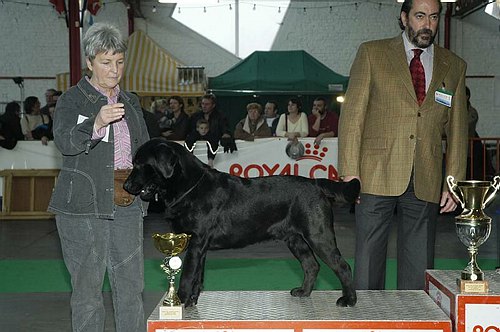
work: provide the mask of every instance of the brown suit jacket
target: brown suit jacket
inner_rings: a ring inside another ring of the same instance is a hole
[[[424,101],[421,106],[418,105],[404,49],[402,35],[394,38],[363,43],[359,49],[351,69],[349,85],[341,112],[339,127],[339,175],[344,176],[351,175],[360,176],[363,193],[387,196],[399,196],[407,189],[413,168],[415,194],[421,200],[438,203],[442,191],[448,187],[442,182],[443,176],[453,175],[458,181],[465,177],[467,151],[467,110],[465,90],[466,63],[448,50],[435,45],[432,80]],[[436,90],[443,87],[453,93],[452,107],[447,107],[437,103],[434,98]],[[443,137],[446,137],[446,167],[443,173]]]

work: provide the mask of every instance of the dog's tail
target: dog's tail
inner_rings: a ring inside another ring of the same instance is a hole
[[[322,190],[326,196],[332,199],[337,203],[354,203],[359,196],[360,188],[360,184],[359,180],[355,179],[348,182],[342,182],[334,181],[326,179],[315,179],[317,185],[321,187]]]

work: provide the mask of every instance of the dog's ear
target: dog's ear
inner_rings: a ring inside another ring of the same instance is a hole
[[[155,167],[165,179],[169,178],[173,175],[174,171],[179,159],[175,151],[165,144],[160,144],[157,148],[155,155],[155,159],[156,163]]]

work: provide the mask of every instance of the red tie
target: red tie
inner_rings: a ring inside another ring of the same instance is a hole
[[[421,105],[425,98],[426,92],[425,77],[425,73],[424,68],[420,59],[420,55],[424,51],[420,49],[413,49],[414,55],[410,63],[410,71],[412,78],[412,80],[417,98],[419,106]]]

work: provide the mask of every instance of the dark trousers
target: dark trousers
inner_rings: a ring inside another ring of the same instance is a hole
[[[354,276],[356,289],[385,289],[387,249],[391,224],[396,210],[397,224],[397,289],[424,289],[425,281],[425,269],[433,269],[436,222],[439,208],[438,204],[421,201],[415,197],[412,180],[407,189],[401,196],[381,196],[366,194],[360,194],[360,204],[356,206],[356,244]]]

